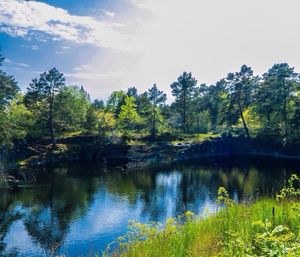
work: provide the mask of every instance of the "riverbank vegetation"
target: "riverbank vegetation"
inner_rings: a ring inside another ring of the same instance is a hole
[[[154,84],[145,92],[138,93],[136,87],[131,87],[126,91],[114,91],[106,101],[100,100],[92,101],[83,86],[67,85],[63,73],[54,68],[41,74],[32,80],[25,91],[21,91],[15,79],[1,70],[0,75],[0,144],[2,151],[11,149],[16,141],[34,142],[47,137],[52,148],[56,148],[56,138],[80,135],[97,135],[111,142],[122,140],[128,142],[147,140],[164,140],[175,141],[181,138],[189,138],[196,141],[200,137],[204,138],[213,135],[221,135],[242,136],[248,138],[261,138],[278,141],[284,145],[290,142],[298,143],[300,139],[300,91],[299,74],[286,63],[274,64],[267,72],[260,76],[255,75],[250,67],[243,65],[239,71],[230,73],[213,85],[200,84],[189,72],[183,72],[170,86],[174,101],[167,103],[167,95]],[[0,57],[0,65],[5,58]]]
[[[240,203],[238,204],[231,200],[225,188],[219,188],[217,202],[221,208],[217,213],[200,218],[189,212],[175,219],[169,219],[164,226],[156,223],[150,224],[142,224],[133,222],[127,235],[120,238],[117,242],[118,247],[113,250],[109,247],[103,256],[143,257],[188,256],[205,256],[209,257],[214,256],[242,257],[267,256],[300,256],[300,242],[299,238],[300,226],[300,221],[299,217],[300,205],[299,201],[300,192],[296,186],[299,185],[299,179],[296,175],[292,175],[287,184],[276,196],[276,198],[266,198],[258,200],[253,203]],[[115,247],[115,243],[110,246]]]

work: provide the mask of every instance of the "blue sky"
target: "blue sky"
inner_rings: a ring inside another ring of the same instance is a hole
[[[55,66],[65,74],[68,84],[83,85],[89,92],[93,99],[97,98],[104,99],[113,91],[136,86],[141,93],[155,83],[170,95],[169,85],[184,71],[191,71],[199,82],[213,83],[222,78],[229,72],[237,71],[242,64],[251,65],[257,74],[264,73],[273,63],[286,62],[300,70],[300,36],[299,32],[300,18],[298,14],[300,4],[298,0],[254,0],[250,1],[242,0],[129,0],[52,0],[36,1],[14,0],[0,0],[0,43],[5,57],[4,70],[18,79],[20,87],[24,90],[32,78]]]

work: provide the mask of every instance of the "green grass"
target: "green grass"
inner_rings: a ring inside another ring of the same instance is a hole
[[[207,140],[209,140],[213,138],[217,138],[220,137],[220,134],[217,134],[208,133],[204,134],[182,134],[178,137],[182,138],[182,140],[174,140],[170,142],[174,145],[175,145],[179,143],[185,142],[196,143],[201,143]]]
[[[289,186],[281,191],[278,199],[268,198],[259,200],[254,203],[249,203],[235,204],[227,198],[226,191],[219,191],[219,198],[220,202],[228,206],[220,209],[216,214],[203,218],[197,217],[189,212],[182,216],[175,219],[169,219],[165,225],[133,223],[128,234],[118,240],[118,247],[110,256],[131,257],[172,257],[187,256],[191,257],[208,256],[234,256],[238,257],[255,256],[300,256],[300,242],[299,238],[300,226],[300,202],[296,199],[300,195],[299,190],[293,190]]]
[[[59,138],[65,138],[69,137],[78,136],[83,134],[83,131],[79,130],[75,131],[65,131],[59,134]]]

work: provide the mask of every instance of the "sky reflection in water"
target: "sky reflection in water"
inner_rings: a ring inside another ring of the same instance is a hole
[[[119,170],[101,171],[101,166],[97,164],[79,164],[48,170],[39,171],[38,185],[11,191],[1,191],[0,202],[0,255],[35,256],[51,255],[51,253],[62,254],[69,256],[86,256],[90,253],[102,251],[112,241],[126,232],[129,219],[144,222],[156,221],[163,222],[169,217],[178,215],[188,210],[201,214],[216,210],[215,198],[218,187],[225,186],[235,200],[256,198],[258,194],[270,194],[275,191],[283,184],[290,173],[295,172],[295,168],[282,164],[267,165],[257,162],[240,166],[223,164],[219,166],[180,165],[168,168],[148,171],[123,172]]]

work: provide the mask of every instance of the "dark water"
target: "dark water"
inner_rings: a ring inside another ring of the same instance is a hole
[[[133,219],[143,222],[157,221],[164,222],[169,216],[177,216],[185,211],[190,210],[199,214],[216,209],[215,199],[218,187],[225,186],[229,191],[231,196],[236,200],[253,199],[262,194],[271,194],[284,184],[291,173],[299,171],[297,165],[263,160],[251,161],[231,160],[217,165],[181,164],[173,167],[131,172],[114,169],[104,172],[99,163],[79,164],[52,169],[37,171],[37,184],[26,187],[12,190],[0,190],[0,256],[50,256],[54,254],[65,254],[65,256],[87,256],[105,249],[107,244],[126,232],[129,219]]]

